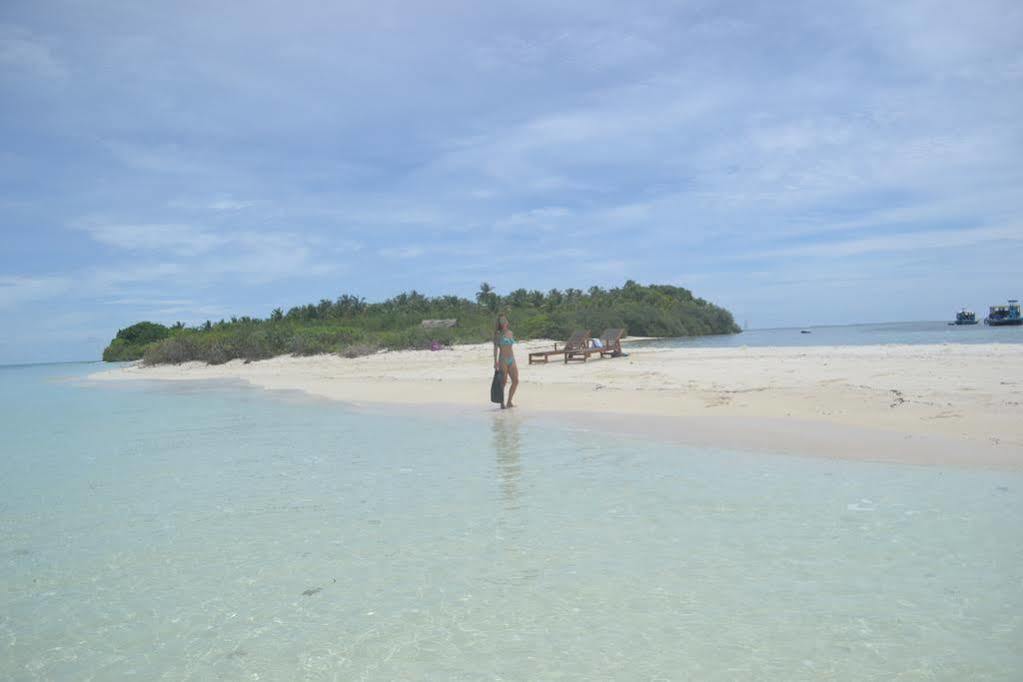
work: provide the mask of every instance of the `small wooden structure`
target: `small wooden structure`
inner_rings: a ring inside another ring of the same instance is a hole
[[[622,355],[621,340],[625,333],[624,329],[609,328],[604,330],[600,337],[601,347],[586,347],[567,352],[564,360],[566,364],[572,360],[586,361],[590,355],[597,354],[601,357],[617,357]]]
[[[453,328],[457,327],[457,319],[426,319],[421,322],[421,327],[426,329],[445,328]]]
[[[559,349],[556,344],[554,350],[537,351],[529,353],[529,364],[540,363],[548,363],[551,356],[564,355],[568,352],[588,347],[590,342],[590,332],[587,330],[578,330],[572,334],[566,342],[563,348]]]

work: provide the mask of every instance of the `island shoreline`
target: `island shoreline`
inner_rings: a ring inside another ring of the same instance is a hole
[[[694,446],[869,461],[1011,469],[1023,469],[1023,439],[1007,429],[1023,415],[1020,385],[1000,379],[991,366],[1010,366],[1023,359],[1023,347],[1006,344],[979,345],[668,349],[645,347],[625,357],[572,364],[528,365],[526,353],[550,342],[521,343],[522,383],[518,409],[505,413],[487,403],[489,348],[486,344],[456,347],[449,351],[394,351],[352,360],[335,356],[283,357],[249,363],[237,361],[220,365],[192,364],[146,367],[137,364],[89,375],[90,380],[208,381],[237,380],[255,388],[293,392],[361,409],[471,416],[493,412],[503,417]]]

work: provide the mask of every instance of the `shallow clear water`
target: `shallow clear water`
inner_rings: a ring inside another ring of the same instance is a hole
[[[982,324],[971,326],[951,326],[944,322],[924,322],[887,323],[749,330],[739,334],[652,340],[634,344],[662,347],[768,347],[853,345],[904,344],[910,345],[956,343],[972,344],[987,343],[1023,343],[1023,327],[989,327]]]
[[[965,471],[698,450],[546,426],[510,412],[458,418],[358,413],[341,406],[229,387],[97,386],[75,380],[99,365],[0,368],[0,494],[0,679],[380,679],[1018,680],[1023,669],[1023,475],[1013,472]]]

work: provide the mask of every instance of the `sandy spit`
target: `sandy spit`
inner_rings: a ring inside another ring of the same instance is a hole
[[[551,342],[526,342],[515,346],[521,377],[515,418],[540,418],[683,442],[826,456],[926,464],[1023,468],[1023,377],[1023,345],[835,346],[784,348],[732,348],[658,349],[626,346],[628,357],[572,363],[527,364],[527,351],[551,347]],[[93,374],[90,379],[102,381],[149,380],[240,380],[267,390],[289,390],[363,406],[446,407],[468,412],[498,411],[488,401],[493,370],[490,345],[484,343],[440,351],[398,351],[351,359],[334,356],[282,357],[247,364],[237,360],[217,367],[198,363],[152,367],[130,366]]]

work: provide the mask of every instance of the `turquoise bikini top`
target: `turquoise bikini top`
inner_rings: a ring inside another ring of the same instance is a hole
[[[499,340],[499,344],[502,345],[510,346],[514,344],[515,342],[513,338],[509,338],[503,337]]]

